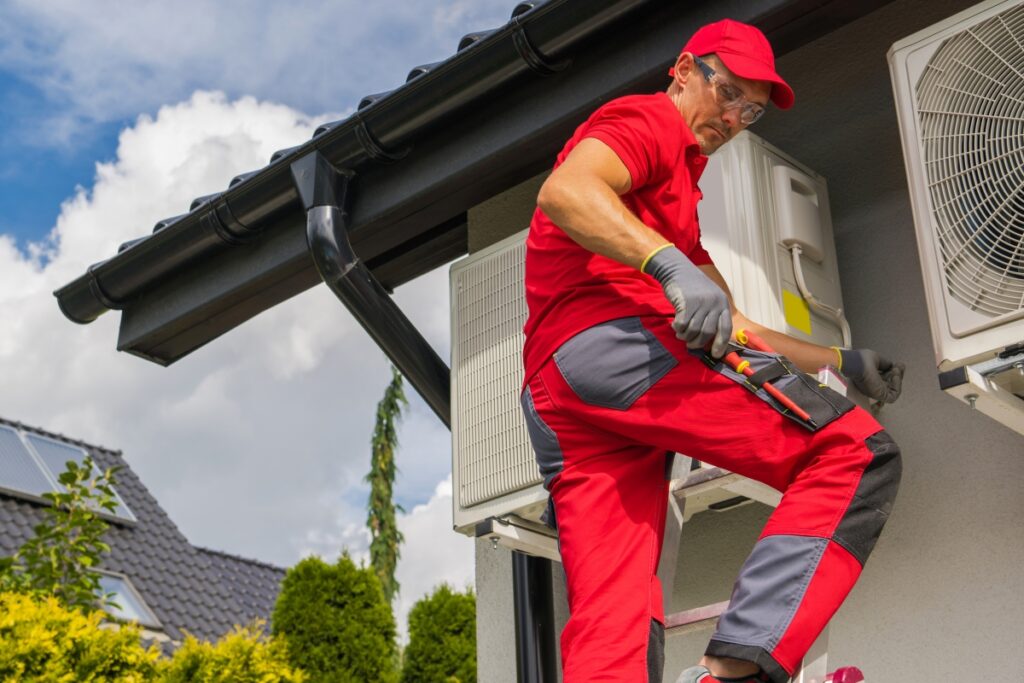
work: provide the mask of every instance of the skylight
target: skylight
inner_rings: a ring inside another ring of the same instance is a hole
[[[101,572],[99,577],[101,589],[105,594],[110,594],[117,607],[105,603],[103,609],[109,614],[119,620],[137,622],[141,625],[152,628],[161,629],[162,625],[126,576]]]
[[[83,463],[88,454],[83,449],[30,432],[22,431],[0,424],[0,491],[27,498],[39,502],[45,502],[41,495],[50,492],[64,492],[64,487],[58,482],[59,475],[66,470],[67,461],[72,460],[79,464]],[[115,490],[115,512],[100,511],[101,516],[111,516],[116,519],[135,522],[135,517]]]

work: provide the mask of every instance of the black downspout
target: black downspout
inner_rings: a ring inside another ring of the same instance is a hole
[[[557,679],[555,651],[551,560],[533,556],[513,550],[512,554],[513,570],[513,594],[516,623],[516,643],[518,679],[520,683],[555,683]]]
[[[430,346],[352,249],[347,234],[347,205],[348,185],[353,173],[336,169],[319,151],[313,151],[292,163],[291,172],[307,214],[307,242],[318,272],[324,281],[397,367],[409,380],[447,427],[451,429],[450,370]],[[550,561],[513,551],[513,583],[518,676],[520,683],[552,683],[556,682]]]
[[[291,164],[291,171],[307,214],[307,242],[319,275],[401,372],[413,385],[446,426],[451,429],[450,372],[448,367],[394,302],[384,288],[352,250],[347,233],[347,191],[352,172],[338,172],[320,152],[313,151]]]

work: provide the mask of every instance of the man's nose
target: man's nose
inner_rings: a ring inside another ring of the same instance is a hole
[[[741,128],[740,111],[741,110],[733,108],[724,110],[721,117],[723,122],[729,128],[729,132],[733,132]]]

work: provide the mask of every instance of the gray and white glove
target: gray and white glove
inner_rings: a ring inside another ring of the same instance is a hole
[[[732,332],[732,318],[727,297],[722,289],[702,272],[677,247],[671,246],[656,252],[641,270],[657,279],[662,286],[666,297],[674,306],[676,313],[672,326],[678,338],[686,342],[688,349],[703,349],[713,340],[711,355],[718,359],[725,354]]]
[[[841,361],[839,371],[852,381],[857,389],[870,398],[883,403],[892,403],[900,396],[905,368],[904,363],[895,363],[869,349],[845,349],[837,348]]]

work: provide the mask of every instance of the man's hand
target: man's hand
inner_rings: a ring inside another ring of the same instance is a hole
[[[703,349],[713,340],[711,355],[718,359],[725,354],[732,332],[732,318],[728,300],[723,290],[703,273],[677,247],[669,246],[655,253],[645,265],[643,271],[660,281],[667,299],[675,306],[676,313],[672,326],[678,338],[685,341],[690,349]]]
[[[852,381],[858,390],[870,398],[885,403],[893,403],[900,396],[905,367],[904,363],[894,363],[870,349],[837,349],[841,359],[839,371]]]

